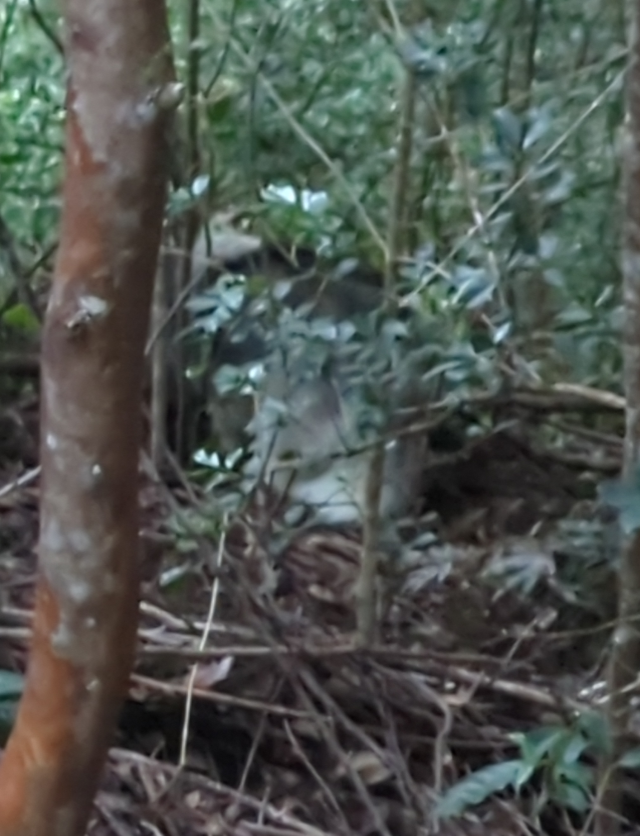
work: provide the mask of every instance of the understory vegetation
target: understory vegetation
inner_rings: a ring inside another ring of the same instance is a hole
[[[630,26],[624,4],[595,0],[379,0],[363,3],[340,0],[175,0],[169,3],[172,37],[184,98],[167,156],[171,179],[161,266],[178,257],[152,325],[149,358],[168,374],[160,413],[147,401],[144,417],[153,449],[144,451],[142,624],[136,672],[95,814],[95,832],[152,832],[263,834],[575,834],[592,832],[606,781],[599,768],[615,751],[606,713],[606,668],[615,618],[624,535],[638,531],[638,488],[620,483],[625,433],[622,153]],[[57,247],[66,80],[54,0],[6,0],[0,11],[0,651],[0,729],[8,733],[24,670],[37,522],[38,341]],[[250,503],[243,467],[250,456],[251,404],[261,381],[256,358],[224,359],[220,334],[234,347],[256,330],[267,349],[302,358],[305,379],[317,379],[341,363],[362,446],[376,448],[393,412],[410,402],[410,434],[425,436],[421,486],[409,516],[393,527],[369,513],[361,526],[310,526],[293,514]],[[284,304],[302,281],[344,282],[353,278],[379,293],[379,304],[336,322]],[[633,730],[620,761],[622,832],[636,833],[640,746]],[[375,614],[375,639],[362,645],[362,565],[375,551],[378,564],[370,604]],[[195,241],[205,241],[209,269],[198,272],[189,254]]]

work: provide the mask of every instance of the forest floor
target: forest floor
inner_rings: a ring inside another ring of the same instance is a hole
[[[484,430],[452,452],[429,455],[422,513],[399,556],[382,566],[379,638],[371,648],[357,648],[353,599],[361,548],[359,532],[314,529],[292,537],[256,514],[213,526],[215,500],[185,479],[177,488],[147,478],[142,491],[144,574],[137,664],[89,831],[93,834],[233,834],[239,836],[455,835],[578,834],[587,831],[594,806],[594,764],[607,649],[615,610],[616,523],[597,501],[597,485],[617,474],[621,461],[621,402],[603,392],[555,390],[513,394],[498,409],[486,399]],[[33,438],[20,446],[0,445],[0,669],[24,671],[36,561],[38,475]],[[470,772],[493,765],[493,769],[469,781]],[[18,404],[12,413],[27,434]]]

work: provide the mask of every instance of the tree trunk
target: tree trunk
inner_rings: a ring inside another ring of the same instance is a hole
[[[41,462],[42,466],[39,565],[32,644],[25,689],[14,730],[0,765],[0,836],[80,836],[84,831],[133,660],[137,627],[138,475],[143,354],[165,197],[164,147],[170,110],[176,105],[164,0],[64,0],[64,14],[68,68],[66,162],[60,244],[42,344]]]
[[[626,85],[627,109],[624,164],[625,218],[623,252],[624,312],[623,356],[626,399],[626,429],[623,477],[631,490],[637,492],[638,468],[640,464],[640,30],[640,0],[634,2],[629,66]],[[640,612],[640,531],[636,530],[627,540],[622,555],[619,576],[618,622],[615,630],[610,661],[608,717],[612,742],[610,755],[603,767],[603,781],[600,791],[600,810],[596,818],[596,833],[600,836],[615,836],[622,831],[620,771],[617,765],[624,750],[633,709],[634,690],[630,686],[636,681],[640,664],[640,631],[638,627]]]

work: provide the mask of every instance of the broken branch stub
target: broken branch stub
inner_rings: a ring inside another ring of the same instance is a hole
[[[177,105],[164,0],[66,0],[64,5],[68,82],[65,174],[60,246],[45,324],[42,351],[40,567],[36,593],[33,639],[25,689],[15,727],[0,765],[0,836],[80,836],[85,828],[133,660],[137,624],[138,462],[143,354],[165,197],[165,145],[171,109]]]

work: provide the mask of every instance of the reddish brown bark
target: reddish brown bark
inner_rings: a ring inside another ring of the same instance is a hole
[[[32,645],[25,692],[13,732],[0,765],[0,836],[75,836],[84,832],[133,659],[137,620],[138,481],[139,417],[144,344],[165,198],[164,141],[172,96],[170,51],[163,0],[66,0],[64,5],[69,76],[64,194],[61,239],[42,345],[41,485],[40,560]]]

